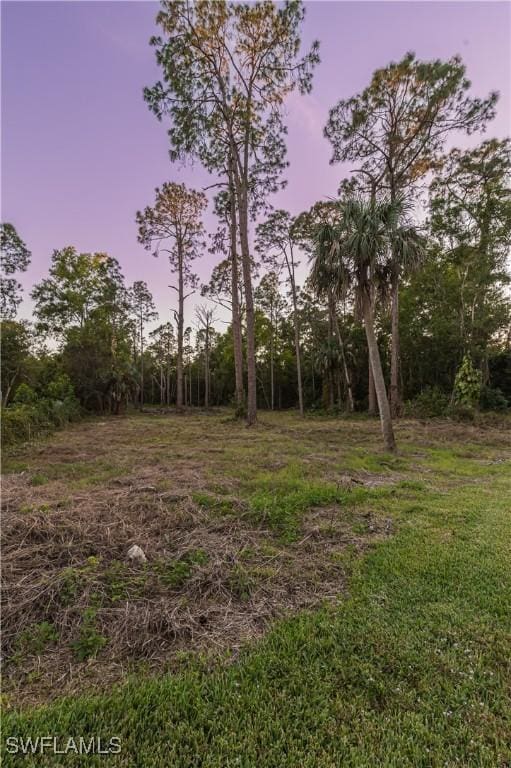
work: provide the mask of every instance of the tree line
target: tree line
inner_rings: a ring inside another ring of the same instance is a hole
[[[494,118],[498,94],[473,97],[462,59],[419,61],[412,52],[374,73],[365,90],[332,106],[324,132],[332,147],[332,163],[350,162],[353,172],[341,181],[336,198],[320,200],[298,215],[271,207],[271,196],[284,186],[286,159],[285,103],[291,92],[309,93],[319,58],[319,42],[302,53],[300,35],[305,10],[301,2],[239,4],[204,2],[163,2],[156,21],[162,32],[151,39],[162,78],[143,93],[150,110],[167,126],[171,161],[186,158],[200,162],[212,175],[213,197],[169,180],[136,215],[139,241],[153,255],[168,259],[177,308],[164,323],[149,331],[156,318],[153,299],[145,281],[126,286],[118,262],[106,254],[80,254],[71,246],[54,252],[48,277],[33,288],[35,325],[14,320],[20,289],[14,275],[28,267],[30,253],[12,225],[2,225],[3,405],[8,406],[27,385],[44,396],[45,382],[64,377],[83,409],[120,411],[128,404],[186,407],[234,404],[237,416],[254,425],[258,408],[288,408],[379,413],[386,448],[395,450],[392,422],[409,408],[419,415],[441,415],[454,406],[504,408],[511,397],[511,344],[508,260],[511,228],[510,140],[486,139],[470,149],[449,148],[464,135],[483,133]],[[209,254],[219,257],[208,282],[200,286],[193,262]],[[196,306],[193,328],[185,325],[185,303],[200,293],[205,302]],[[208,236],[202,223],[208,202],[212,203],[219,228]],[[229,324],[221,330],[216,306],[229,312]],[[58,353],[49,353],[44,345],[48,335],[58,340]]]

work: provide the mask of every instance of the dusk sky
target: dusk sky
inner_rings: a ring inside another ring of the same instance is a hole
[[[155,297],[162,321],[167,319],[176,294],[167,287],[171,281],[166,259],[155,259],[136,242],[135,211],[153,202],[154,188],[167,180],[180,180],[198,188],[208,184],[208,175],[199,167],[170,165],[165,127],[149,111],[141,96],[144,85],[152,85],[160,76],[148,38],[157,31],[154,22],[159,4],[151,2],[2,2],[2,221],[12,222],[33,253],[32,262],[23,280],[26,291],[21,316],[31,317],[30,287],[47,274],[53,249],[73,245],[80,251],[105,251],[119,260],[128,284],[139,278],[146,280]],[[486,137],[510,135],[511,4],[504,2],[309,2],[303,33],[304,46],[319,38],[321,60],[310,97],[293,96],[288,103],[288,187],[274,199],[274,204],[298,213],[319,199],[335,195],[339,181],[350,169],[329,165],[330,147],[322,132],[329,109],[338,99],[348,97],[366,87],[374,70],[412,50],[423,59],[448,58],[459,52],[466,64],[473,95],[486,96],[492,89],[500,92],[497,118],[489,125]],[[195,268],[203,282],[208,279],[216,258],[207,253]],[[477,144],[481,137],[457,138],[450,143],[467,146]],[[187,321],[192,321],[193,301],[189,299]],[[215,222],[210,214],[206,223],[211,231]]]

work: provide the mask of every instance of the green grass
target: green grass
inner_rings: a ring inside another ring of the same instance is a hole
[[[509,695],[511,680],[511,476],[508,463],[490,464],[495,449],[481,448],[470,457],[444,445],[441,449],[423,447],[423,467],[430,472],[414,472],[394,486],[343,490],[296,463],[277,471],[247,470],[243,482],[251,514],[274,525],[277,536],[294,536],[301,517],[311,506],[329,504],[359,505],[394,519],[396,534],[375,545],[360,559],[349,548],[338,554],[351,573],[349,597],[312,612],[303,612],[278,624],[262,639],[244,649],[234,664],[212,667],[195,656],[180,673],[154,678],[137,677],[106,695],[63,699],[41,709],[4,714],[3,736],[57,735],[64,741],[70,736],[121,737],[120,755],[4,757],[4,766],[141,766],[151,768],[391,768],[507,768],[511,763],[511,709]],[[243,565],[231,575],[240,592],[248,595],[254,575]],[[381,466],[377,453],[368,455],[364,468]],[[390,469],[401,473],[408,460]]]

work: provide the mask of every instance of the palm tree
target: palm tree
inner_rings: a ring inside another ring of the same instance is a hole
[[[323,292],[330,286],[337,296],[342,296],[349,289],[353,290],[363,318],[379,410],[383,437],[386,450],[394,452],[396,448],[389,403],[374,326],[374,296],[377,289],[385,293],[392,278],[392,250],[397,251],[407,257],[413,252],[418,254],[422,247],[422,240],[407,220],[401,223],[407,211],[406,204],[401,200],[393,202],[372,200],[368,202],[360,198],[350,198],[339,207],[339,219],[336,225],[323,225],[317,233],[315,258],[312,273],[312,282],[318,292]]]

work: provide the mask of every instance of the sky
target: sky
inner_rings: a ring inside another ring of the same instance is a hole
[[[170,164],[165,124],[158,122],[143,100],[142,89],[160,78],[149,38],[158,31],[154,22],[159,4],[151,2],[65,0],[61,2],[1,0],[1,130],[1,219],[13,223],[32,253],[32,263],[22,279],[26,294],[19,315],[31,319],[30,288],[47,275],[53,250],[72,245],[82,252],[104,251],[119,260],[127,282],[144,279],[152,290],[162,322],[167,320],[176,301],[167,260],[163,257],[156,259],[137,243],[136,211],[153,202],[155,188],[166,181],[181,181],[200,189],[212,181],[199,165]],[[497,117],[489,126],[485,138],[510,136],[511,10],[510,2],[382,2],[325,2],[317,0],[308,3],[302,37],[304,48],[317,38],[320,42],[321,63],[316,70],[312,94],[305,96],[292,95],[287,104],[288,152],[287,187],[272,199],[273,204],[296,214],[321,199],[335,196],[341,178],[349,175],[350,166],[330,165],[330,145],[322,134],[330,106],[358,92],[369,83],[373,71],[413,50],[421,59],[447,58],[460,53],[467,68],[473,95],[485,96],[494,89],[500,92]],[[207,282],[217,258],[208,254],[195,263],[201,282]],[[474,146],[481,136],[451,138],[453,146]],[[192,323],[194,298],[187,300],[187,321]],[[206,220],[207,229],[214,231],[214,218],[209,211]]]

